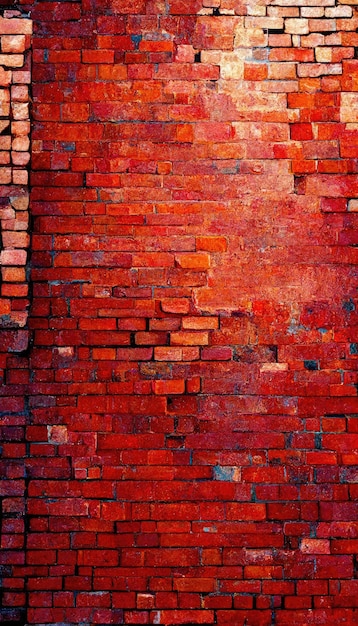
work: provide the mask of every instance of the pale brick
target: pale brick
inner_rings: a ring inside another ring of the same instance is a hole
[[[26,47],[26,39],[24,35],[3,35],[1,38],[1,48],[2,52],[7,53],[20,53],[25,51]]]
[[[21,103],[12,102],[11,105],[13,118],[17,121],[18,120],[27,120],[29,117],[29,107],[28,103],[21,102]]]
[[[298,91],[298,84],[297,80],[272,80],[267,81],[262,84],[262,91],[268,93],[272,93],[281,94],[294,92]]]
[[[29,150],[30,142],[28,137],[25,136],[21,137],[15,137],[12,143],[12,150],[17,151],[27,151]]]
[[[0,133],[1,133],[10,126],[10,121],[8,120],[0,120]]]
[[[27,230],[28,227],[29,217],[27,212],[21,214],[21,220],[19,219],[15,219],[3,220],[2,225],[4,230],[9,230],[16,231]]]
[[[10,85],[12,79],[12,75],[11,71],[5,71],[3,67],[0,67],[0,86],[6,86]]]
[[[335,6],[335,0],[273,0],[272,5],[289,6],[306,6],[311,7],[311,6],[315,7],[320,6],[318,7],[324,6],[322,7],[331,6]]]
[[[308,19],[300,18],[289,18],[285,20],[285,32],[291,34],[298,34],[296,35],[304,34],[308,34],[309,30]]]
[[[296,79],[296,63],[279,63],[271,62],[268,67],[268,79]]]
[[[244,23],[245,29],[255,29],[259,28],[264,29],[282,29],[284,25],[284,21],[283,18],[271,17],[246,17]]]
[[[267,13],[269,17],[299,17],[300,10],[296,7],[286,7],[272,6],[268,6],[267,9]]]
[[[10,113],[10,102],[1,102],[0,100],[0,116],[7,117],[9,117]]]
[[[30,122],[28,121],[16,121],[11,123],[11,133],[16,136],[20,136],[29,135],[30,131]]]
[[[7,68],[18,68],[23,66],[24,62],[24,56],[19,54],[0,54],[0,65],[1,65]]]
[[[337,24],[335,19],[320,19],[314,20],[310,19],[309,22],[309,31],[312,32],[332,32],[337,30]]]
[[[10,102],[10,91],[7,89],[0,89],[0,103],[6,103]]]
[[[27,185],[28,183],[28,174],[27,170],[18,170],[14,169],[12,173],[12,180],[14,184],[23,185]]]
[[[6,135],[4,136],[0,136],[0,150],[10,150],[11,146],[11,136]]]
[[[29,217],[28,213],[24,214],[23,214],[21,222],[18,218],[15,222],[15,230],[18,231],[27,230],[29,226]]]
[[[266,7],[257,3],[258,4],[248,5],[247,8],[247,14],[250,16],[255,16],[262,17],[266,16]]]
[[[325,36],[325,46],[341,46],[342,42],[342,37],[340,32],[336,32]]]
[[[30,84],[31,82],[31,73],[28,71],[24,70],[22,71],[13,71],[13,75],[12,82],[15,84]]]
[[[192,45],[178,45],[177,48],[176,56],[175,58],[177,62],[184,63],[193,63],[195,58],[195,52],[196,52]]]
[[[17,35],[24,34],[32,34],[32,21],[28,19],[5,19],[0,16],[0,34],[6,34],[4,35],[11,34]]]
[[[316,34],[311,34],[306,37],[301,37],[301,46],[303,47],[307,47],[314,48],[318,46],[323,46],[325,43],[325,38],[323,34],[322,34],[314,33]]]
[[[242,48],[263,47],[267,47],[268,37],[267,33],[261,28],[257,28],[245,29],[242,27],[236,31],[234,41],[234,45],[235,49],[242,47]]]
[[[5,220],[14,220],[15,218],[15,211],[7,206],[8,207],[2,208],[0,206],[0,220],[4,221],[3,222],[3,229]]]
[[[11,100],[15,102],[28,102],[29,100],[29,96],[28,87],[24,85],[13,85],[11,88]]]
[[[2,232],[3,246],[5,248],[26,248],[29,243],[29,236],[26,232],[20,231],[18,232],[4,231]]]
[[[215,8],[220,7],[220,4],[221,0],[203,0],[203,7],[210,7]]]
[[[29,163],[30,159],[30,153],[28,152],[18,152],[12,151],[11,154],[12,161],[14,165],[19,166],[25,166]]]
[[[298,66],[298,73],[299,77],[318,77],[324,75],[337,75],[342,74],[342,68],[341,64],[337,64],[309,63],[305,63]]]
[[[15,9],[5,9],[3,13],[3,18],[9,19],[10,18],[14,18],[21,17],[21,13],[19,10]]]
[[[0,151],[0,165],[8,165],[10,162],[10,152],[6,151],[4,152]]]
[[[348,210],[352,212],[358,212],[358,199],[351,199],[348,203]]]
[[[9,184],[11,181],[11,168],[7,167],[5,168],[1,168],[0,166],[0,184]]]
[[[16,265],[22,266],[26,264],[27,254],[25,250],[2,250],[0,253],[0,265],[13,266],[18,266]]]
[[[352,17],[353,11],[352,7],[350,6],[344,5],[346,6],[342,6],[330,7],[325,9],[325,16],[328,18],[341,18],[348,17],[346,18]]]
[[[246,49],[238,50],[231,53],[221,53],[219,62],[220,68],[220,74],[222,78],[228,80],[230,79],[235,80],[239,80],[243,78],[244,72],[244,60],[247,54]]]
[[[23,196],[11,197],[10,200],[12,207],[19,211],[24,211],[28,209],[29,205],[29,197],[26,195]]]
[[[332,49],[328,47],[318,47],[315,49],[315,53],[316,61],[319,63],[330,63],[332,60]]]
[[[288,363],[276,363],[270,362],[268,363],[263,363],[260,368],[260,372],[274,372],[287,371],[289,368]]]
[[[324,7],[302,7],[300,11],[302,17],[307,18],[319,18],[324,16],[325,15],[325,11]]]
[[[358,122],[358,92],[343,92],[341,96],[340,120],[344,123],[353,123]]]

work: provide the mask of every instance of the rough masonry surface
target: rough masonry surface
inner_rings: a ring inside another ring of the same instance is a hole
[[[197,624],[228,626],[353,626],[358,623],[358,484],[357,319],[358,101],[358,17],[356,0],[120,0],[24,1],[0,15],[0,80],[1,354],[0,421],[3,441],[2,530],[3,623],[16,625]],[[30,93],[32,128],[29,161]]]

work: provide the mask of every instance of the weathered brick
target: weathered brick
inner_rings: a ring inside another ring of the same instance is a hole
[[[354,58],[358,40],[353,0],[274,0],[270,6],[226,0],[151,0],[51,2],[30,1],[22,9],[3,8],[0,19],[1,60],[9,65],[0,66],[0,213],[1,227],[0,368],[3,453],[4,607],[1,619],[7,623],[164,623],[271,624],[273,612],[278,625],[355,623],[354,555],[357,549],[356,506],[357,424],[354,266],[356,262],[358,61]],[[31,222],[29,218],[28,173],[31,177]],[[32,24],[28,12],[36,23],[36,36],[31,40]],[[26,253],[31,225],[31,254]],[[28,158],[32,128],[32,162]]]
[[[25,51],[26,47],[26,39],[24,35],[2,35],[1,38],[1,48],[2,52],[7,53],[20,53]]]

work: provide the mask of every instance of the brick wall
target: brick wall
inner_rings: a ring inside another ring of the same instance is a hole
[[[8,9],[0,7],[0,386],[0,435],[3,442],[2,451],[0,488],[1,504],[1,575],[4,591],[1,615],[1,623],[24,623],[25,616],[24,573],[17,573],[16,568],[25,566],[25,517],[26,511],[25,456],[26,452],[25,435],[28,416],[26,395],[28,391],[25,387],[29,377],[28,362],[25,356],[29,341],[29,333],[27,323],[29,301],[28,272],[29,222],[28,208],[29,204],[28,180],[30,119],[29,114],[29,89],[31,78],[30,40],[32,31],[32,22],[25,12],[10,9],[7,2]]]
[[[27,168],[30,159],[29,146],[30,121],[29,114],[29,86],[31,79],[29,50],[32,21],[18,11],[7,9],[0,14],[0,192],[0,233],[1,239],[0,256],[1,278],[0,311],[0,328],[24,328],[27,322],[28,294],[26,275],[27,249],[29,244],[28,225],[28,175]],[[11,337],[16,351],[18,339],[22,335],[21,344],[26,342],[25,332],[14,332]]]
[[[279,0],[256,2],[229,0],[94,0],[47,2],[22,3],[22,13],[35,23],[32,40],[31,279],[30,345],[4,345],[13,353],[3,359],[2,414],[5,465],[8,473],[4,489],[4,622],[34,624],[212,624],[238,626],[356,625],[357,621],[358,462],[356,220],[358,204],[358,59],[357,11],[353,1],[315,0]],[[3,238],[2,256],[8,241],[12,266],[24,266],[27,239],[18,237],[12,233]],[[16,310],[26,291],[17,268],[3,294]],[[3,210],[26,213],[26,179],[3,182],[19,185],[21,202]],[[11,156],[14,174],[24,176],[28,158]],[[11,15],[6,20],[21,27],[31,21]],[[27,155],[26,139],[14,151]],[[30,42],[16,31],[26,49]]]

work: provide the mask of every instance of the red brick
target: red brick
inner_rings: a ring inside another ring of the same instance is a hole
[[[290,129],[291,133],[291,139],[298,141],[303,141],[312,140],[313,136],[312,125],[308,123],[296,123],[291,125]]]
[[[153,384],[154,393],[158,395],[175,394],[180,394],[184,393],[185,387],[185,380],[156,380]]]
[[[357,22],[350,7],[261,6],[256,16],[246,4],[229,0],[149,0],[23,3],[24,17],[7,8],[0,21],[2,53],[11,64],[26,62],[12,72],[0,67],[0,107],[5,114],[12,97],[14,121],[0,120],[1,173],[0,214],[2,234],[0,320],[1,435],[3,440],[4,621],[33,623],[245,624],[270,626],[274,612],[277,625],[354,623],[356,605],[353,557],[357,550],[357,490],[356,308],[353,267],[356,262],[357,120],[358,61],[354,57]],[[32,222],[28,222],[28,171],[32,179],[31,198]],[[32,68],[32,121],[27,118]],[[29,10],[37,26],[34,38],[26,15]],[[28,164],[30,129],[32,133],[33,160]]]

